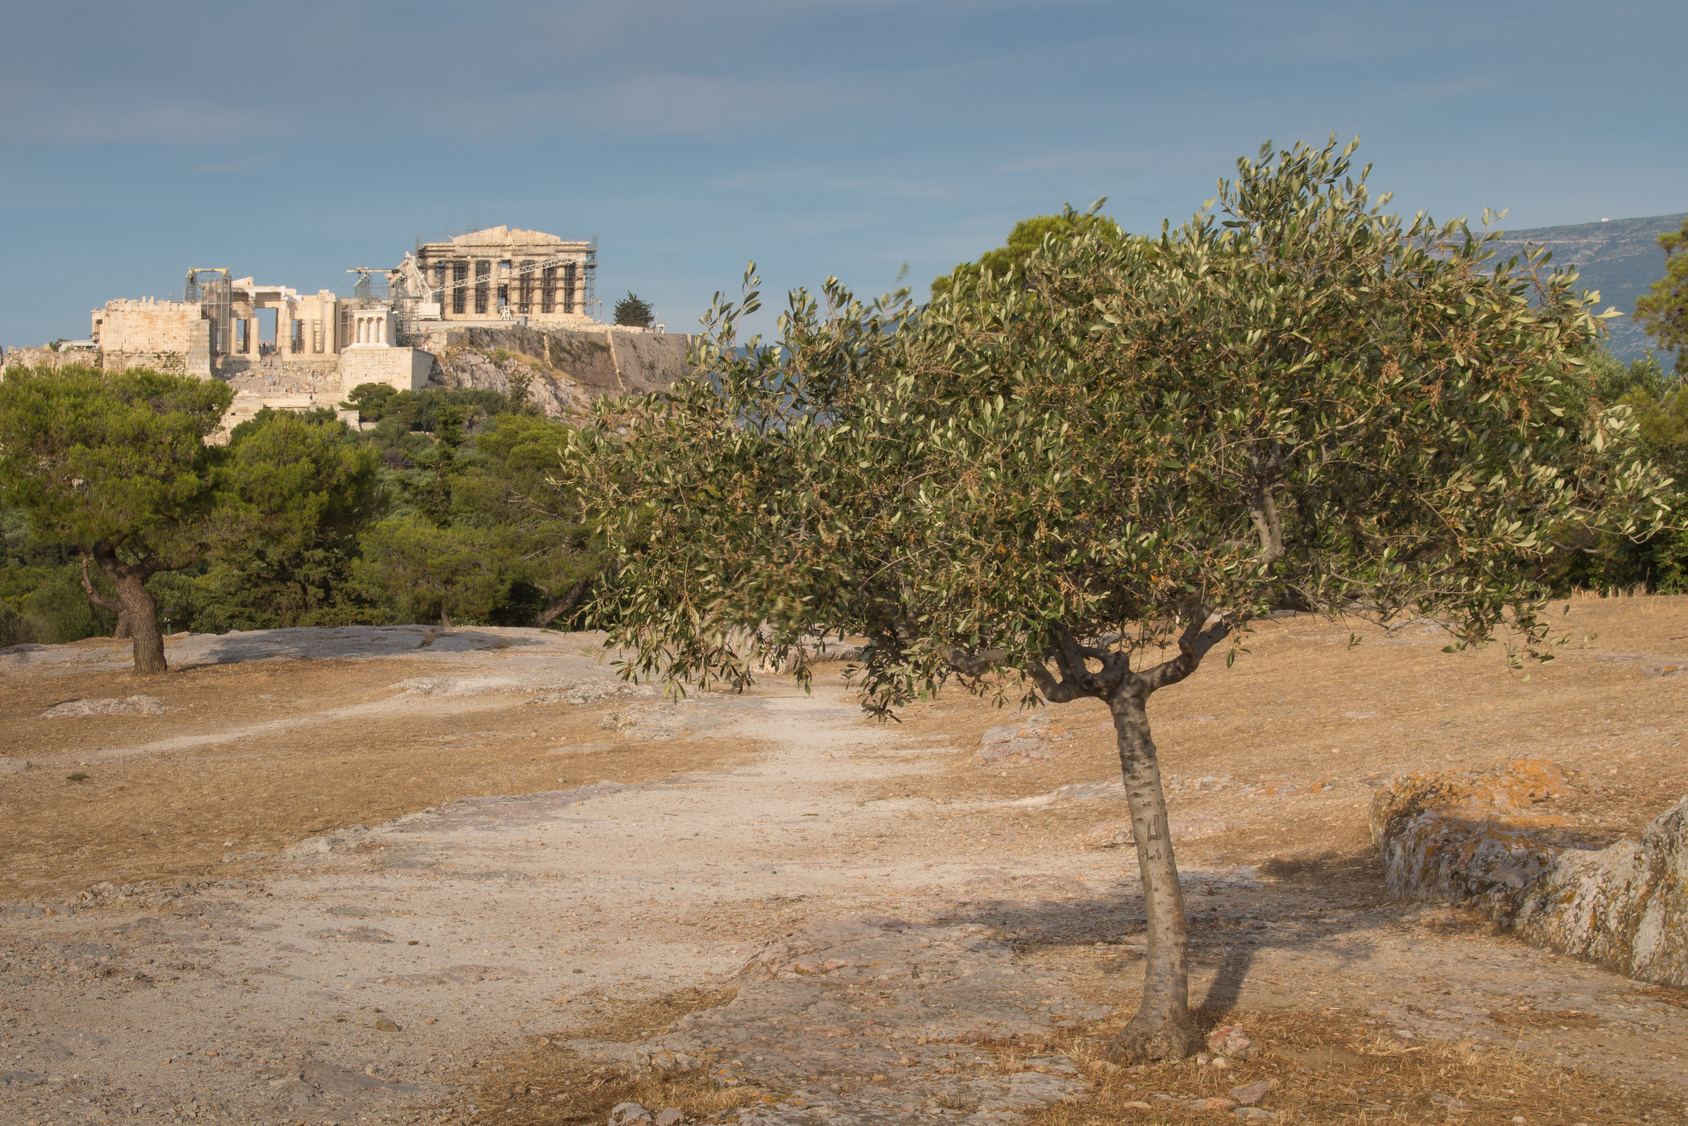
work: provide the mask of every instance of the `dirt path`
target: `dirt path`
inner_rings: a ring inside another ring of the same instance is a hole
[[[1098,1113],[1215,1119],[1188,1103],[1254,1077],[1278,1084],[1267,1105],[1312,1122],[1354,1118],[1515,1122],[1684,1121],[1688,1016],[1684,998],[1525,947],[1452,910],[1390,903],[1354,832],[1378,769],[1425,753],[1384,739],[1358,744],[1331,775],[1313,771],[1331,740],[1311,727],[1224,773],[1179,740],[1238,722],[1218,708],[1165,725],[1198,968],[1192,992],[1210,1015],[1245,1013],[1269,1052],[1228,1072],[1193,1067],[1114,1073],[1095,1060],[1098,1039],[1136,1003],[1142,922],[1128,848],[1112,847],[1105,828],[1122,817],[1090,716],[1077,715],[1027,756],[974,760],[982,731],[1006,718],[964,700],[923,706],[902,727],[871,727],[838,686],[666,703],[622,697],[579,639],[498,645],[500,630],[429,653],[379,636],[303,662],[249,634],[240,657],[170,677],[158,695],[181,712],[149,717],[30,721],[42,746],[8,753],[53,764],[0,776],[0,810],[31,821],[6,854],[20,857],[89,798],[76,849],[140,787],[159,801],[204,776],[277,779],[195,798],[201,820],[229,805],[341,800],[328,817],[270,816],[266,839],[217,857],[191,836],[133,859],[94,849],[71,863],[78,880],[11,874],[20,904],[0,916],[0,1122],[599,1121],[622,1095],[673,1103],[689,1114],[768,1122],[1099,1121]],[[113,672],[37,654],[8,676],[6,706],[32,716],[68,696],[127,696]],[[1674,681],[1592,657],[1580,681],[1587,724],[1611,728],[1596,699],[1614,668],[1674,695],[1650,703],[1654,733],[1614,744],[1613,756],[1647,756],[1680,731]],[[1632,814],[1584,747],[1585,809],[1595,836]],[[64,887],[122,877],[122,863],[192,880],[106,887],[66,909]],[[1257,644],[1261,661],[1304,659],[1317,625]],[[278,705],[250,689],[311,683]],[[61,782],[69,762],[87,763],[88,783]],[[1482,701],[1456,722],[1488,720]]]

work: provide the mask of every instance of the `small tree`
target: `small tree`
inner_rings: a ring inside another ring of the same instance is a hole
[[[75,546],[111,580],[117,597],[109,598],[85,583],[93,601],[118,613],[133,642],[134,670],[143,675],[167,671],[156,600],[146,583],[152,575],[184,568],[219,553],[236,565],[254,564],[255,555],[307,553],[328,537],[353,530],[372,515],[379,499],[374,453],[352,448],[337,420],[271,413],[236,428],[229,446],[206,445],[233,396],[223,382],[140,371],[111,375],[82,367],[58,371],[11,369],[0,383],[0,497],[28,511],[37,534]]]
[[[208,552],[215,522],[214,452],[203,441],[216,427],[233,396],[227,384],[139,371],[110,376],[87,368],[25,370],[13,368],[0,383],[0,489],[6,502],[28,510],[38,534],[80,547],[115,584],[117,606],[133,638],[134,670],[142,674],[163,673],[166,665],[155,600],[145,585],[151,574],[186,567]]]
[[[1652,285],[1650,292],[1637,300],[1635,314],[1637,321],[1658,340],[1661,348],[1675,352],[1675,373],[1688,376],[1688,219],[1679,231],[1660,233],[1657,243],[1666,251],[1666,275]]]
[[[1144,995],[1115,1047],[1123,1058],[1180,1058],[1199,1042],[1187,999],[1186,922],[1147,707],[1154,692],[1192,676],[1216,646],[1233,658],[1251,619],[1283,607],[1386,621],[1419,614],[1448,622],[1454,646],[1480,642],[1510,627],[1529,648],[1545,638],[1536,573],[1555,530],[1593,523],[1636,536],[1661,525],[1663,478],[1630,454],[1628,408],[1572,410],[1571,374],[1599,326],[1563,275],[1546,276],[1537,260],[1485,263],[1485,238],[1419,218],[1408,227],[1370,203],[1364,177],[1334,145],[1239,160],[1237,182],[1220,184],[1219,209],[1151,242],[1080,236],[1046,240],[1019,278],[966,277],[923,310],[897,295],[866,306],[829,280],[825,309],[799,291],[781,322],[781,347],[735,339],[737,320],[758,307],[749,271],[742,303],[717,302],[693,364],[701,374],[667,393],[610,404],[578,439],[577,482],[611,543],[614,576],[595,598],[614,643],[634,651],[626,675],[745,686],[757,661],[789,662],[806,679],[804,636],[821,628],[869,639],[856,675],[865,707],[881,716],[948,683],[1028,706],[1096,699],[1113,720],[1149,923]]]
[[[615,325],[646,328],[651,327],[654,322],[654,312],[650,304],[629,291],[624,298],[617,301],[613,311]]]

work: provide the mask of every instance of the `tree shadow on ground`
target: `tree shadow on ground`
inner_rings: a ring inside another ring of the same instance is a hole
[[[1304,949],[1315,943],[1371,930],[1394,915],[1404,915],[1418,906],[1391,898],[1386,889],[1378,856],[1367,850],[1296,858],[1275,858],[1255,867],[1259,880],[1236,876],[1238,869],[1192,869],[1183,873],[1193,976],[1213,971],[1204,991],[1191,999],[1198,1021],[1208,1029],[1221,1022],[1224,1014],[1236,1008],[1261,951]],[[962,898],[944,923],[973,923],[991,927],[1020,955],[1034,955],[1050,950],[1103,943],[1135,953],[1147,927],[1140,887],[1136,880],[1120,880],[1101,895],[1056,899]],[[1339,976],[1369,959],[1376,949],[1368,941],[1351,939],[1329,950],[1332,974]],[[1143,966],[1139,957],[1102,968],[1104,973],[1138,974]]]

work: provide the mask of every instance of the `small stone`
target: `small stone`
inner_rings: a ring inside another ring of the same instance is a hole
[[[650,1114],[642,1105],[632,1102],[624,1102],[613,1107],[608,1118],[608,1126],[635,1126],[635,1124],[650,1124],[652,1120]]]
[[[375,1022],[375,1028],[380,1031],[389,1032],[398,1032],[402,1030],[401,1026],[391,1019],[383,1017],[379,1019]]]
[[[1210,1061],[1212,1057],[1206,1052],[1196,1054],[1195,1061],[1198,1066],[1206,1066]]]
[[[655,1126],[677,1126],[685,1120],[685,1114],[677,1108],[668,1107],[655,1118]]]
[[[1233,1100],[1223,1097],[1209,1097],[1192,1100],[1189,1104],[1192,1109],[1202,1110],[1231,1111],[1236,1105]]]
[[[1210,1033],[1207,1042],[1209,1050],[1217,1055],[1222,1055],[1231,1060],[1252,1060],[1258,1056],[1260,1050],[1253,1042],[1244,1029],[1234,1026],[1223,1026]]]
[[[1223,1070],[1231,1068],[1233,1066],[1225,1056],[1216,1056],[1211,1062],[1211,1066],[1216,1069]]]
[[[1271,1120],[1274,1116],[1270,1111],[1254,1106],[1242,1106],[1232,1111],[1233,1116],[1250,1121],[1264,1121]]]
[[[1123,1103],[1121,1107],[1133,1109],[1148,1110],[1153,1109],[1149,1103],[1141,1100],[1131,1100]]]
[[[1270,1091],[1270,1084],[1264,1080],[1260,1080],[1231,1089],[1228,1094],[1241,1106],[1250,1107],[1258,1105],[1261,1101]]]

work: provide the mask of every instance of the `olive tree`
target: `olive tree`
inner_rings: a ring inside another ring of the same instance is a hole
[[[1335,143],[1245,158],[1209,209],[1156,239],[1052,238],[1019,271],[965,277],[923,309],[899,294],[866,304],[829,280],[822,300],[794,293],[776,345],[736,338],[739,321],[758,306],[750,271],[741,302],[716,301],[694,379],[665,393],[612,403],[577,437],[576,484],[594,508],[615,560],[595,602],[614,643],[631,649],[626,675],[743,686],[764,660],[806,671],[804,638],[819,629],[867,638],[854,678],[867,710],[882,715],[948,684],[1029,706],[1098,700],[1113,718],[1149,926],[1144,995],[1116,1048],[1125,1059],[1180,1058],[1198,1043],[1187,999],[1186,923],[1148,707],[1154,692],[1191,677],[1215,649],[1234,659],[1252,619],[1283,608],[1387,620],[1424,615],[1445,622],[1458,646],[1503,634],[1530,653],[1546,639],[1538,566],[1555,532],[1584,523],[1638,536],[1661,525],[1663,478],[1630,454],[1628,411],[1569,395],[1579,350],[1600,331],[1583,300],[1538,257],[1493,262],[1484,234],[1388,214]]]

